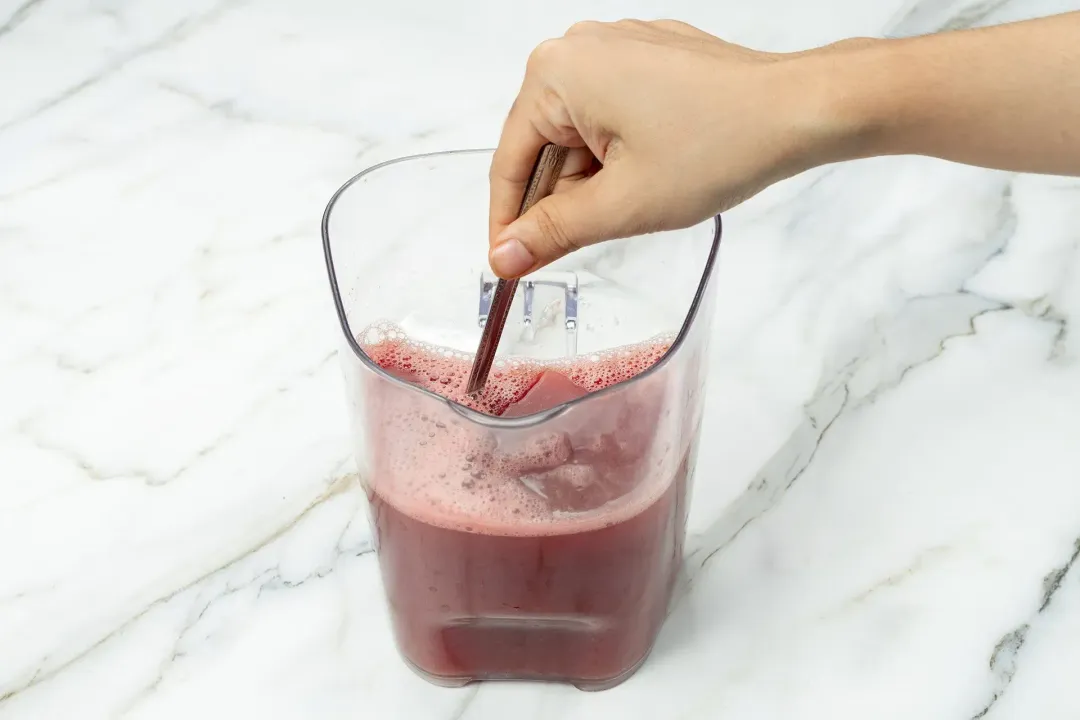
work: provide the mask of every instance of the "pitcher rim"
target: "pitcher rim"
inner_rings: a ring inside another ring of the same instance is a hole
[[[321,232],[325,263],[340,327],[352,352],[366,368],[385,380],[444,403],[466,419],[484,426],[502,428],[527,428],[552,420],[577,405],[605,395],[629,383],[659,371],[683,344],[697,316],[713,275],[722,235],[721,215],[714,216],[714,233],[709,253],[692,301],[677,335],[663,355],[653,365],[632,377],[533,414],[511,418],[487,415],[397,377],[383,369],[364,352],[349,324],[335,268],[329,230],[330,217],[337,201],[355,183],[381,169],[406,162],[444,156],[456,156],[494,152],[494,148],[470,148],[438,151],[403,156],[380,162],[365,169],[350,178],[333,193],[322,215]]]

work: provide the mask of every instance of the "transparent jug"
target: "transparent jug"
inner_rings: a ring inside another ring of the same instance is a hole
[[[344,338],[342,357],[360,479],[369,499],[371,526],[397,645],[405,661],[427,680],[450,687],[484,679],[562,680],[591,691],[614,686],[632,674],[645,661],[664,619],[680,566],[702,408],[712,303],[709,288],[721,237],[719,217],[683,231],[654,234],[587,247],[523,279],[511,309],[487,389],[507,387],[506,397],[545,395],[537,404],[495,417],[442,396],[464,381],[483,326],[495,281],[486,263],[489,149],[407,157],[373,167],[351,179],[332,197],[322,224],[326,264]]]

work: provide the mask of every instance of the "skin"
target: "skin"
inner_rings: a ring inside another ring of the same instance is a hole
[[[521,89],[508,117],[490,169],[490,264],[500,277],[519,277],[578,248],[614,238],[687,227],[733,207],[776,182],[824,164],[874,156],[912,154],[1013,171],[1080,176],[1080,11],[1026,22],[898,40],[853,39],[803,52],[786,54],[760,52],[727,42],[677,21],[578,23],[564,37],[544,42],[530,55]],[[572,149],[553,193],[515,221],[524,187],[540,147],[549,141]]]

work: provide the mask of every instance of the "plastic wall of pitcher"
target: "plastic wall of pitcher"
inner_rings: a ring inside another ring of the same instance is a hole
[[[712,308],[711,294],[702,291],[692,317],[663,359],[643,374],[535,418],[483,419],[461,407],[392,377],[359,360],[350,344],[341,354],[351,410],[357,462],[369,502],[371,526],[397,645],[406,662],[426,679],[442,685],[460,685],[477,680],[508,678],[565,681],[590,690],[611,687],[628,677],[646,658],[662,625],[681,566],[693,471],[700,429]]]

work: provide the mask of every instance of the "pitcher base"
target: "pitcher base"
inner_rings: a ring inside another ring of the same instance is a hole
[[[532,675],[525,673],[509,673],[505,674],[491,673],[480,675],[450,676],[433,674],[424,670],[403,655],[400,656],[408,668],[425,681],[437,686],[447,688],[461,688],[474,683],[490,681],[521,681],[569,684],[584,692],[598,692],[613,688],[623,683],[639,670],[651,654],[651,648],[637,662],[616,676],[608,678],[590,679],[563,677],[555,677],[547,675]]]

